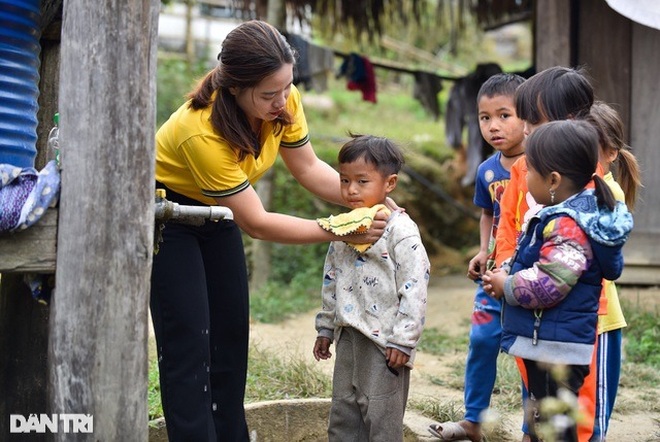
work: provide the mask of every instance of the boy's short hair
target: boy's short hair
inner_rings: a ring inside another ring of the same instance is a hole
[[[501,74],[496,74],[488,78],[482,85],[477,96],[477,104],[483,96],[489,97],[498,96],[500,95],[514,97],[516,89],[526,80],[520,75],[509,73],[499,73]]]
[[[343,145],[338,154],[338,160],[339,164],[351,163],[361,158],[365,159],[365,162],[373,164],[379,172],[385,176],[398,173],[405,162],[402,151],[394,142],[384,137],[378,137],[370,135],[362,135],[349,133],[352,139]]]

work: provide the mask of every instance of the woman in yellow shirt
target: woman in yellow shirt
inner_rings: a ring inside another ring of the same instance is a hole
[[[278,153],[294,178],[315,195],[333,203],[342,204],[337,171],[316,156],[312,148],[299,93],[293,84],[294,53],[282,35],[273,27],[262,21],[251,21],[242,24],[228,34],[223,43],[218,66],[209,72],[181,106],[156,133],[156,186],[165,189],[169,200],[188,205],[223,205],[233,212],[234,221],[208,222],[201,226],[169,223],[163,231],[163,241],[153,262],[151,304],[159,361],[162,403],[170,441],[249,441],[243,406],[247,366],[249,318],[248,286],[244,252],[240,230],[257,239],[299,244],[339,240],[336,236],[322,229],[315,221],[266,211],[252,186],[273,164]],[[368,233],[341,238],[355,243],[371,243],[379,238],[385,226],[385,216],[379,214]]]

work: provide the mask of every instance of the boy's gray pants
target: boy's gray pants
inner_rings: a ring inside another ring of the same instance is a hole
[[[398,376],[388,369],[384,353],[376,344],[356,329],[345,327],[342,331],[336,346],[336,358],[333,379],[333,390],[328,432],[329,442],[358,442],[367,441],[386,442],[391,441],[401,442],[403,438],[403,420],[409,388],[410,368],[404,367],[396,370]]]

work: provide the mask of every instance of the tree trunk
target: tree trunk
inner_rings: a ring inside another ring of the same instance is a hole
[[[250,286],[252,290],[258,290],[267,282],[270,277],[272,269],[271,257],[272,247],[271,242],[258,240],[254,239],[252,243],[252,272],[250,276]],[[272,204],[272,199],[274,188],[275,171],[272,167],[269,172],[262,177],[255,187],[265,209],[270,211]],[[286,13],[285,6],[282,0],[268,0],[268,17],[267,22],[281,30],[285,30]]]
[[[195,45],[195,41],[192,29],[193,25],[193,10],[196,0],[185,0],[186,9],[185,30],[185,34],[186,56],[188,64],[189,69],[192,69],[192,64],[196,59]]]
[[[58,233],[56,288],[51,307],[49,354],[49,372],[51,413],[81,413],[93,416],[93,434],[73,435],[58,431],[55,440],[147,440],[147,313],[153,245],[154,215],[154,148],[157,30],[160,0],[134,0],[117,3],[92,0],[68,0],[64,5],[61,47],[60,115],[60,140],[63,170]]]

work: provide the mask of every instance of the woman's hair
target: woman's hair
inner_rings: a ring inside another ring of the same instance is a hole
[[[222,49],[218,56],[219,64],[203,78],[197,86],[188,96],[190,100],[190,108],[197,110],[205,108],[212,104],[211,123],[214,128],[229,144],[232,148],[238,151],[241,160],[248,155],[258,155],[259,141],[242,109],[238,105],[235,96],[230,92],[231,88],[242,89],[255,87],[265,78],[273,74],[286,64],[295,64],[295,52],[276,28],[263,21],[253,20],[241,24],[227,35],[222,44]],[[292,123],[293,118],[285,109],[274,122],[276,133],[284,126]]]
[[[544,177],[556,172],[573,183],[576,190],[581,190],[593,179],[595,183],[595,187],[598,204],[607,206],[611,211],[615,207],[616,201],[609,187],[602,178],[595,174],[599,158],[598,134],[593,125],[585,121],[575,120],[559,120],[542,125],[531,133],[526,140],[526,158],[528,165]]]
[[[556,66],[544,70],[534,75],[520,85],[516,91],[516,111],[519,118],[535,125],[544,120],[551,121],[573,118],[578,119],[586,117],[594,101],[594,92],[591,84],[583,71],[565,67]]]
[[[598,133],[600,146],[602,150],[612,149],[616,150],[618,154],[615,164],[615,177],[624,192],[626,204],[630,210],[633,210],[637,199],[637,192],[641,185],[641,174],[638,162],[631,150],[624,140],[624,126],[619,114],[616,110],[606,103],[601,101],[595,101],[591,109],[588,119],[594,126]]]
[[[363,157],[365,162],[373,164],[378,171],[384,176],[398,173],[405,162],[402,151],[397,145],[387,138],[368,135],[361,135],[349,133],[352,139],[343,145],[338,154],[338,160],[339,164],[351,163]]]

